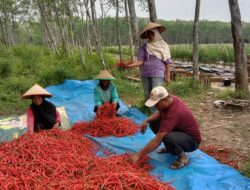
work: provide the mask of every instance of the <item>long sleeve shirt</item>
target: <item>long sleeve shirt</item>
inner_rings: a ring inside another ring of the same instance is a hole
[[[32,110],[30,106],[27,111],[27,124],[28,132],[32,134],[33,132],[34,134],[34,122],[35,124],[34,119],[34,115]],[[61,122],[61,118],[59,113],[57,109],[56,111],[56,123],[59,122],[59,123]]]
[[[117,90],[114,84],[110,83],[108,88],[107,90],[103,90],[100,86],[99,84],[95,87],[94,92],[94,101],[96,106],[100,106],[104,104],[106,102],[115,103],[119,101],[119,97],[117,91]]]

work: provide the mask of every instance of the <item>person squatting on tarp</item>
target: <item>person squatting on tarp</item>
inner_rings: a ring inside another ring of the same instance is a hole
[[[59,113],[54,105],[55,104],[53,104],[44,99],[47,98],[52,97],[52,94],[51,94],[47,91],[37,84],[35,84],[35,85],[28,90],[28,91],[23,94],[22,98],[25,99],[31,99],[32,103],[29,107],[27,111],[27,122],[28,132],[31,133],[38,132],[41,130],[48,130],[59,126],[61,122],[61,118]]]
[[[172,63],[170,51],[168,44],[164,41],[160,33],[162,33],[166,28],[162,25],[155,23],[151,22],[145,26],[144,30],[140,34],[140,38],[149,40],[140,48],[138,60],[126,65],[125,68],[131,68],[139,66],[140,68],[140,73],[144,92],[145,102],[149,97],[152,89],[157,86],[162,86],[165,79],[168,84],[170,81],[170,63]]]
[[[116,86],[111,81],[115,79],[107,70],[102,70],[95,78],[95,80],[99,80],[99,82],[94,89],[94,101],[95,103],[94,112],[97,112],[98,108],[98,107],[102,106],[105,102],[108,102],[112,104],[116,109],[117,112],[120,106],[119,103],[119,97],[118,95]]]
[[[177,159],[171,164],[170,169],[179,169],[183,167],[189,163],[188,157],[185,152],[190,152],[195,151],[198,147],[201,141],[201,135],[198,124],[193,115],[191,111],[184,103],[181,99],[175,96],[169,95],[168,91],[162,86],[157,86],[151,91],[150,98],[146,101],[145,105],[149,107],[156,106],[157,111],[143,121],[141,125],[141,133],[144,134],[146,130],[148,122],[151,129],[156,136],[142,149],[138,152],[134,154],[130,157],[131,161],[135,163],[143,156],[150,153],[155,150],[163,143],[166,147],[159,153],[170,153],[173,155],[177,156]]]

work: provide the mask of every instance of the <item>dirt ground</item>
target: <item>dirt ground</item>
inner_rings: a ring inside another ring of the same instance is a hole
[[[207,96],[203,96],[202,100],[193,103],[190,106],[194,112],[195,115],[200,122],[201,129],[203,138],[203,144],[214,144],[234,149],[238,152],[238,151],[245,156],[249,156],[250,152],[250,107],[244,107],[243,109],[232,107],[218,107],[213,104],[217,100],[216,95],[218,91],[210,90],[212,91],[206,93]]]
[[[219,99],[216,96],[220,90],[225,90],[225,88],[219,88],[217,84],[212,84],[212,89],[205,94],[202,98],[192,102],[186,103],[190,107],[198,121],[199,121],[203,140],[201,146],[212,145],[229,148],[233,150],[233,152],[241,155],[247,159],[240,161],[239,166],[241,170],[245,167],[247,160],[250,156],[250,108],[244,109],[237,109],[229,107],[218,107],[214,106],[214,102]],[[130,100],[128,99],[126,103],[134,105],[133,104],[135,100]]]
[[[206,145],[214,145],[220,147],[224,147],[228,148],[232,150],[232,154],[230,159],[237,160],[238,164],[237,168],[241,171],[243,171],[246,169],[246,165],[249,160],[250,156],[250,108],[244,109],[243,110],[230,107],[218,107],[214,106],[214,102],[219,99],[216,99],[216,92],[212,91],[211,92],[207,92],[207,96],[204,96],[202,100],[189,104],[200,124],[202,135],[203,140],[201,146]]]

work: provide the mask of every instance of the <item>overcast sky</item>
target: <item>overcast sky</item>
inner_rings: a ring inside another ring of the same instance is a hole
[[[156,7],[157,11],[157,15],[158,19],[169,20],[174,20],[178,19],[185,20],[194,20],[195,0],[155,0]],[[230,22],[231,20],[228,0],[201,0],[200,15],[200,20],[223,21]],[[250,22],[250,0],[238,0],[240,8],[242,21]],[[150,17],[147,11],[141,11],[141,7],[137,7],[136,12],[138,17]],[[115,11],[109,11],[109,15],[115,16]]]
[[[182,20],[194,20],[195,0],[155,0],[156,7],[157,11],[157,15],[158,19],[171,20],[181,19]],[[211,20],[216,21],[214,20],[223,21],[227,21],[227,22],[231,21],[230,14],[229,5],[228,0],[201,0],[200,15],[200,20],[206,19],[207,20]],[[250,22],[250,0],[238,0],[240,8],[242,21]],[[138,16],[140,16],[147,17],[148,13],[138,12]]]

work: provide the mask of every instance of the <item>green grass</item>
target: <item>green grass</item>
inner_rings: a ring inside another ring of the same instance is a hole
[[[245,93],[245,92],[238,90],[239,91],[226,90],[225,91],[221,91],[218,95],[219,100],[220,99],[227,100],[234,98],[239,99],[250,99],[250,95]]]
[[[86,80],[93,79],[102,68],[99,58],[96,54],[89,55],[84,53],[86,61],[85,65],[81,62],[80,53],[74,50],[71,56],[65,56],[65,54],[54,55],[48,48],[35,46],[18,46],[8,49],[0,47],[0,97],[1,106],[0,107],[0,115],[3,116],[21,113],[24,113],[29,101],[26,101],[21,100],[21,95],[32,86],[37,83],[44,87],[51,85],[61,84],[65,79]],[[104,56],[107,67],[109,69],[113,68],[114,62],[112,56],[105,54]]]
[[[250,157],[249,155],[248,161],[246,165],[246,167],[243,171],[243,173],[246,177],[250,178]]]
[[[233,66],[234,58],[234,54],[233,45],[231,44],[201,44],[199,47],[199,61],[202,63],[213,64],[217,64],[222,61],[224,65]],[[176,60],[187,61],[192,61],[192,45],[181,44],[179,45],[170,45],[170,49],[172,58]],[[250,54],[250,46],[249,44],[245,44],[247,54]]]
[[[172,94],[173,94],[182,98],[186,98],[188,97],[190,99],[196,98],[198,96],[207,89],[203,86],[199,84],[199,82],[192,78],[187,78],[183,77],[185,78],[178,78],[174,81],[173,81],[166,87],[168,91]]]
[[[199,60],[201,63],[214,64],[219,64],[221,61],[224,65],[233,66],[234,58],[234,54],[233,45],[231,44],[200,44],[199,49]],[[193,58],[192,51],[192,45],[190,44],[179,44],[177,45],[169,45],[170,47],[171,55],[174,60],[186,61],[191,62]],[[105,52],[115,55],[119,55],[119,51],[118,46],[111,46],[113,47],[109,47],[105,48]],[[128,46],[123,46],[122,49],[122,53],[128,60],[130,53]],[[250,54],[250,46],[249,44],[245,44],[247,54]]]
[[[71,55],[67,56],[64,54],[55,55],[46,47],[22,45],[7,49],[0,46],[0,88],[1,92],[0,97],[1,102],[0,115],[5,115],[12,114],[15,112],[24,111],[24,109],[27,104],[20,100],[21,95],[34,84],[37,83],[44,87],[61,83],[66,79],[85,80],[89,80],[94,78],[102,68],[99,57],[94,53],[90,55],[84,52],[86,62],[85,66],[81,61],[79,50],[73,50]],[[105,53],[104,57],[107,68],[116,78],[115,84],[116,83],[119,93],[126,97],[132,96],[138,99],[133,105],[143,111],[147,112],[148,110],[144,106],[143,90],[142,89],[141,83],[134,83],[124,78],[128,71],[123,72],[114,66],[117,60],[117,56],[113,56],[113,54]],[[173,82],[168,86],[165,87],[173,94],[185,99],[194,99],[206,89],[197,83],[195,80],[191,79],[180,78]],[[211,54],[212,51],[214,54],[218,51],[222,52],[229,48],[229,45],[209,45],[202,47],[201,52],[203,52],[202,56],[206,57],[206,52],[212,55],[209,56],[213,60],[217,59],[216,56]],[[190,59],[190,45],[171,46],[171,48],[176,49],[176,53],[182,54],[178,57],[183,57],[183,59]],[[234,93],[229,91],[219,95],[224,99],[228,99],[233,97],[244,98],[246,97],[244,93],[238,92]],[[112,47],[105,50],[108,52],[117,53],[117,47]],[[128,48],[124,46],[123,51],[128,55]],[[173,55],[177,55],[174,50],[173,51]]]
[[[0,115],[7,115],[21,113],[25,111],[28,101],[21,100],[21,95],[32,86],[37,83],[44,87],[51,85],[61,84],[65,79],[86,80],[93,79],[99,72],[102,68],[98,55],[94,54],[90,55],[84,52],[86,62],[85,66],[81,61],[79,50],[73,50],[72,54],[69,57],[62,53],[58,55],[54,55],[48,48],[36,46],[23,46],[18,46],[8,49],[1,47],[0,60],[0,89],[2,93],[0,95],[1,104],[0,111]],[[136,97],[136,101],[134,101],[133,106],[138,108],[145,113],[149,113],[148,109],[144,105],[144,100],[142,87],[140,82],[132,82],[125,78],[128,71],[123,72],[114,66],[116,62],[116,57],[109,54],[104,54],[104,57],[107,68],[116,78],[115,83],[117,86],[119,94],[125,97]],[[175,94],[182,97],[188,96],[189,97],[191,93],[196,94],[201,90],[193,81],[185,80],[180,80],[174,82],[169,86],[169,90]],[[124,52],[128,52],[128,48],[123,48]]]

